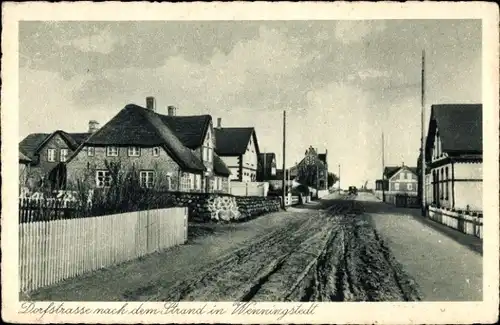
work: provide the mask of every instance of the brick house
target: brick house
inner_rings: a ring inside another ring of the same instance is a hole
[[[427,137],[425,143],[426,177],[426,204],[432,204],[438,207],[465,210],[482,211],[482,104],[441,104],[431,106],[431,113]]]
[[[258,164],[259,148],[256,133],[254,127],[241,127],[221,128],[221,120],[219,117],[217,127],[215,130],[216,142],[215,150],[231,171],[231,175],[230,179],[241,182],[255,182],[257,179]]]
[[[176,116],[176,107],[168,106],[168,115],[159,114],[156,109],[156,100],[150,96],[146,100],[146,107],[130,104],[126,106],[107,123],[84,142],[67,162],[67,172],[68,184],[73,187],[77,180],[83,180],[92,186],[97,188],[110,186],[111,180],[111,172],[106,163],[120,163],[125,171],[134,168],[138,173],[141,186],[160,188],[165,190],[189,192],[229,192],[229,169],[214,151],[215,137],[211,115],[187,116]]]
[[[304,179],[300,179],[306,177],[304,170],[308,170],[308,173],[313,173],[307,177],[313,180],[314,184],[310,184],[318,190],[328,190],[328,170],[327,155],[327,151],[323,154],[318,154],[318,150],[311,146],[305,153],[305,157],[295,166],[291,168],[291,175],[297,174],[297,181],[304,184],[309,183]]]
[[[64,180],[61,172],[64,168],[63,165],[79,146],[97,129],[98,125],[97,121],[89,121],[89,131],[84,133],[70,133],[60,130],[50,133],[34,133],[27,136],[19,143],[20,161],[19,159],[20,166],[23,170],[23,185],[30,188],[48,185],[54,188],[61,187]]]

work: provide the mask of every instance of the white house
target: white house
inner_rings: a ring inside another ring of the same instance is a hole
[[[442,104],[432,106],[430,120],[425,148],[426,156],[426,204],[432,204],[438,207],[460,210],[482,211],[482,104]]]
[[[217,128],[215,128],[216,142],[215,151],[229,168],[231,172],[230,180],[245,182],[255,182],[257,179],[257,174],[259,166],[259,148],[256,133],[254,127],[243,127],[221,128],[221,118],[218,118]]]

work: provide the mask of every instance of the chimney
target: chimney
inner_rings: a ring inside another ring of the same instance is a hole
[[[90,120],[88,124],[88,131],[89,133],[93,133],[97,131],[99,128],[99,124],[98,122],[94,120]]]
[[[168,115],[171,116],[176,116],[176,112],[177,108],[174,106],[168,106]]]
[[[146,108],[150,110],[155,111],[156,109],[156,101],[154,97],[150,96],[148,97],[146,97]]]
[[[217,128],[221,128],[221,118],[217,118]]]

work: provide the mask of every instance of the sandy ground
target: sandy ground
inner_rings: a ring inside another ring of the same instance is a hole
[[[361,194],[356,198],[364,206],[365,212],[369,214],[378,234],[385,239],[395,257],[418,283],[422,293],[422,299],[428,301],[463,301],[482,300],[482,241],[478,238],[463,234],[457,231],[424,218],[420,216],[420,210],[414,209],[399,209],[382,203],[372,196]]]
[[[397,301],[474,299],[479,278],[475,267],[481,260],[481,256],[429,226],[423,225],[409,216],[390,209],[370,196],[361,194],[355,200],[351,197],[338,198],[336,194],[309,205],[263,216],[245,223],[224,225],[191,225],[191,237],[187,245],[180,246],[111,268],[97,271],[33,293],[30,298],[35,300],[136,301],[347,301]],[[447,245],[448,251],[439,245]],[[469,287],[461,285],[464,280]]]

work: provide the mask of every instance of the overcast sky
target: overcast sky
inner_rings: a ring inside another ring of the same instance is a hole
[[[178,106],[178,115],[207,114],[222,118],[223,126],[255,126],[261,151],[276,152],[280,166],[282,159],[282,111],[287,110],[287,167],[301,159],[310,144],[323,152],[327,149],[330,169],[336,172],[340,163],[342,184],[361,186],[367,179],[370,185],[381,173],[381,132],[385,133],[386,165],[416,165],[420,139],[420,78],[422,49],[426,50],[426,106],[439,103],[481,103],[481,22],[477,20],[379,20],[375,21],[340,21],[164,22],[49,22],[21,22],[19,27],[20,137],[36,132],[49,132],[59,129],[71,132],[86,132],[89,119],[96,119],[103,125],[128,103],[145,105],[145,96],[156,96],[158,111],[166,114],[168,105]]]

